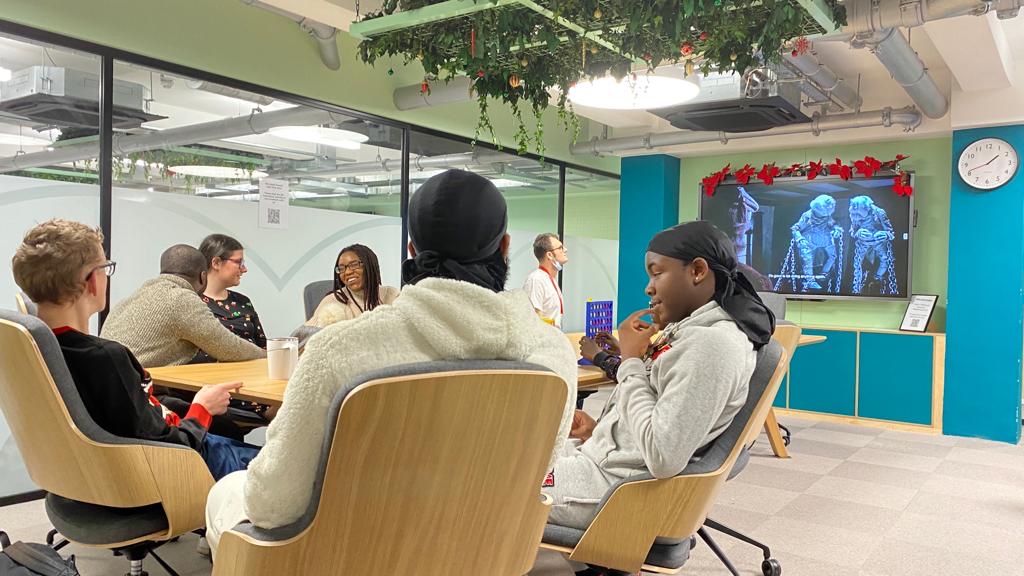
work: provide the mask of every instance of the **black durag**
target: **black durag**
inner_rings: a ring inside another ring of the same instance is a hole
[[[755,289],[747,278],[737,270],[737,262],[733,243],[725,233],[707,221],[691,221],[665,230],[657,234],[648,244],[648,251],[689,263],[698,257],[704,259],[715,273],[716,289],[713,298],[729,315],[754,345],[758,349],[769,342],[775,327],[775,317],[758,296]]]
[[[507,268],[500,254],[500,245],[507,228],[507,205],[500,192],[488,179],[467,171],[451,169],[430,178],[413,194],[409,204],[409,229],[410,239],[417,252],[416,256],[402,263],[403,284],[412,284],[429,277],[449,278],[469,282],[497,292],[503,290]],[[496,267],[504,268],[497,272]]]

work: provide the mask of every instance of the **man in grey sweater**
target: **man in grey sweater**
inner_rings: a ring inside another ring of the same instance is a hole
[[[113,307],[102,328],[101,336],[118,342],[130,349],[144,367],[187,364],[201,350],[221,361],[241,361],[264,357],[266,351],[232,333],[219,322],[199,296],[205,287],[207,266],[205,257],[194,247],[179,244],[169,248],[161,255],[159,276],[145,282],[132,294]]]
[[[707,222],[690,222],[659,233],[650,243],[646,259],[650,281],[645,292],[651,297],[651,308],[633,313],[619,328],[622,362],[617,371],[618,384],[597,422],[581,411],[577,411],[571,436],[584,442],[558,459],[542,490],[554,499],[549,522],[586,530],[596,513],[599,501],[612,485],[625,478],[648,473],[659,479],[678,475],[690,460],[727,428],[746,401],[749,381],[756,365],[756,350],[769,341],[774,327],[774,317],[763,304],[748,281],[736,272],[734,248],[726,235]],[[652,345],[656,325],[664,326],[661,337]],[[651,315],[652,323],[640,320]]]

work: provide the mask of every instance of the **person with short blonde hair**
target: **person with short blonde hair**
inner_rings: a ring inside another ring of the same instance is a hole
[[[79,222],[60,219],[53,219],[40,224],[28,232],[11,262],[15,281],[33,301],[63,304],[75,300],[85,289],[80,273],[86,266],[97,258],[96,247],[102,252],[103,235],[100,230]]]
[[[39,224],[25,235],[12,260],[12,267],[16,283],[38,305],[38,317],[53,330],[71,376],[88,413],[101,428],[117,436],[172,443],[191,447],[202,455],[215,479],[245,468],[257,452],[257,448],[207,433],[212,417],[226,412],[231,392],[241,386],[241,381],[206,386],[198,391],[184,418],[162,406],[153,395],[149,376],[129,349],[117,342],[89,335],[89,319],[106,306],[108,277],[114,273],[116,264],[105,256],[101,231],[78,222],[56,219]]]

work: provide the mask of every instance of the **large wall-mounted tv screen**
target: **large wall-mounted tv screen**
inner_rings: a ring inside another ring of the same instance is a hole
[[[774,291],[791,297],[810,299],[847,298],[906,299],[909,295],[911,240],[914,218],[912,196],[898,196],[892,189],[893,175],[843,180],[837,177],[820,177],[811,181],[800,177],[776,179],[771,187],[755,181],[743,186],[735,182],[719,184],[713,196],[701,195],[701,218],[713,222],[733,239],[741,269],[759,290]]]

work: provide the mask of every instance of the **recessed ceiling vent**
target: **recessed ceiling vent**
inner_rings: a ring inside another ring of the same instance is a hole
[[[14,73],[9,81],[0,82],[0,111],[27,119],[35,127],[77,127],[98,129],[100,125],[99,99],[100,85],[99,75],[69,68],[42,66],[33,66]],[[137,128],[143,123],[166,118],[143,111],[144,93],[141,84],[114,79],[113,127],[122,130]]]
[[[695,99],[687,104],[650,111],[668,120],[675,128],[697,131],[752,132],[798,123],[808,122],[812,119],[800,110],[800,90],[797,83],[779,82],[773,71],[766,69],[755,69],[744,74],[710,75],[700,79],[702,93]]]

